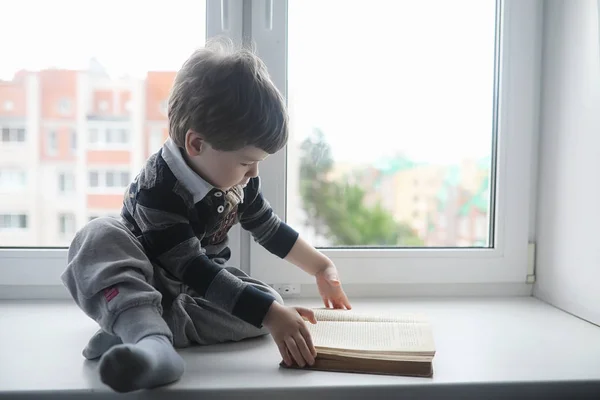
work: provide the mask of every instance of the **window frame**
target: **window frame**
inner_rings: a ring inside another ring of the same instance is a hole
[[[360,285],[369,284],[511,284],[520,285],[526,282],[528,270],[528,246],[531,193],[530,186],[534,181],[532,174],[535,141],[539,127],[539,111],[541,72],[540,66],[543,5],[541,1],[522,2],[518,0],[501,0],[501,31],[499,96],[495,212],[495,248],[352,249],[325,249],[321,250],[337,265],[344,283]],[[252,4],[252,34],[259,55],[265,62],[275,83],[287,99],[287,33],[285,20],[287,13],[287,1],[254,0]],[[298,269],[285,266],[286,262],[269,253],[244,233],[244,240],[250,243],[250,267],[253,277],[272,283],[314,283],[314,279]],[[277,214],[285,221],[286,209],[286,182],[287,148],[264,160],[260,169],[263,192]],[[272,21],[266,21],[266,7],[272,5]]]
[[[494,249],[457,250],[453,249],[359,250],[325,250],[339,268],[344,284],[363,285],[370,293],[380,287],[383,294],[398,294],[396,290],[389,291],[389,284],[400,283],[410,295],[423,294],[450,293],[440,289],[440,284],[452,283],[460,290],[465,290],[465,283],[478,285],[477,293],[487,293],[488,284],[524,283],[527,275],[527,241],[531,194],[529,188],[532,179],[533,148],[538,126],[540,70],[542,1],[521,2],[517,0],[504,0],[505,35],[502,51],[506,80],[512,83],[502,90],[503,105],[513,96],[515,100],[511,107],[503,107],[500,123],[511,134],[499,137],[499,208],[495,218],[505,217],[506,221],[496,221],[499,231],[496,238],[501,247]],[[285,32],[287,1],[257,0],[230,1],[206,0],[206,39],[219,35],[230,37],[236,43],[247,43],[250,36],[255,44],[258,53],[267,65],[273,80],[286,97],[286,61],[287,32]],[[53,297],[69,297],[59,279],[67,264],[67,248],[12,248],[0,249],[0,299],[15,290],[2,291],[2,287],[18,287],[19,298],[39,298],[41,292]],[[290,267],[255,243],[248,233],[235,226],[230,235],[231,263],[269,283],[314,283],[313,279],[297,268]],[[261,174],[264,193],[276,212],[285,220],[285,174],[286,152],[281,151],[261,163]],[[510,194],[500,188],[513,184],[514,189]],[[506,289],[511,293],[519,292],[513,289]],[[369,269],[368,274],[363,270],[366,265]],[[493,290],[496,295],[503,291]],[[268,14],[273,18],[266,20]]]

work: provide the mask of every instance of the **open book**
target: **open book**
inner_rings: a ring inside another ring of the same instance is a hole
[[[433,361],[435,349],[431,326],[425,318],[415,315],[362,314],[349,310],[315,309],[317,324],[306,322],[318,354],[314,365],[304,368],[319,370],[429,377],[433,376]]]

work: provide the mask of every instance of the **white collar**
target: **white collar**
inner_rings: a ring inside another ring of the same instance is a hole
[[[174,141],[169,136],[163,147],[162,156],[165,161],[175,176],[193,196],[194,204],[205,198],[214,187],[203,179],[194,171],[190,168],[184,159],[180,149]]]

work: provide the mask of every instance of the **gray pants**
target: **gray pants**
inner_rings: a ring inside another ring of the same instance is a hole
[[[165,334],[171,337],[175,347],[186,347],[194,343],[203,345],[242,340],[267,334],[266,329],[259,329],[217,307],[171,276],[148,259],[141,244],[119,219],[108,218],[97,218],[89,223],[77,233],[69,249],[67,270],[61,276],[63,282],[79,307],[91,318],[96,321],[104,332],[117,336],[115,324],[121,314],[130,319],[132,315],[147,316],[156,313],[167,323],[162,327],[158,324],[140,329],[149,334]],[[245,282],[273,295],[279,303],[284,303],[280,295],[268,285],[252,278],[237,268],[225,266],[225,260],[215,259],[225,268]],[[118,321],[122,325],[144,324],[144,321]],[[145,313],[130,312],[143,308]],[[151,318],[140,318],[150,322]]]

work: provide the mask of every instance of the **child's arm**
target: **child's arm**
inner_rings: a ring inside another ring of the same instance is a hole
[[[251,233],[257,242],[271,253],[296,265],[311,275],[315,276],[320,294],[326,307],[341,308],[352,308],[342,288],[336,267],[328,258],[302,239],[296,231],[280,219],[273,211],[268,202],[264,199],[260,187],[260,178],[256,177],[251,179],[244,191],[244,202],[240,208],[240,222],[243,228]]]
[[[337,269],[331,260],[308,243],[303,238],[299,236],[291,250],[285,258],[285,260],[297,266],[311,275],[315,276],[320,294],[326,307],[341,308],[351,309],[351,305],[342,287]]]

